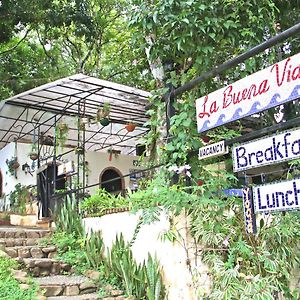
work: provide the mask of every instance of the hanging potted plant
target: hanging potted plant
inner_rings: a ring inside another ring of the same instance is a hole
[[[85,150],[84,151],[84,147],[80,146],[79,146],[77,147],[76,147],[74,151],[75,151],[75,154],[79,155],[83,155]]]
[[[110,122],[109,118],[108,118],[110,110],[110,104],[108,103],[104,103],[102,107],[100,107],[97,111],[96,120],[103,126],[107,126]]]
[[[18,161],[17,157],[12,157],[11,159],[7,159],[6,161],[7,167],[8,165],[8,170],[11,175],[15,175],[16,168],[17,169],[18,169],[20,165]]]
[[[126,130],[129,132],[133,132],[135,130],[136,126],[133,122],[129,121],[131,122],[128,122],[125,126]]]
[[[30,159],[34,161],[38,159],[38,153],[37,146],[36,144],[32,144],[31,150],[29,154]]]
[[[56,131],[55,129],[56,134],[57,144],[58,145],[63,149],[65,145],[65,141],[66,142],[69,129],[68,125],[66,123],[60,122],[56,125]]]

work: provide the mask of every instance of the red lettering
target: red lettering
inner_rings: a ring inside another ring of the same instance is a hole
[[[298,66],[293,70],[292,75],[292,80],[295,80],[300,78],[300,66]]]
[[[232,94],[231,96],[232,89],[232,85],[230,85],[224,90],[223,95],[224,95],[223,98],[223,109],[228,107],[231,104],[232,100]],[[227,92],[228,90],[228,94]]]
[[[279,66],[279,64],[275,64],[271,69],[271,71],[272,73],[274,68],[275,68],[276,76],[277,85],[280,86],[281,86],[285,78],[285,77],[287,70],[287,64],[289,63],[290,59],[291,58],[288,58],[285,63],[283,71],[280,77]]]
[[[259,86],[258,93],[260,95],[267,92],[270,88],[270,87],[269,83],[267,79],[263,80]]]
[[[255,97],[258,95],[257,88],[256,84],[252,84],[249,89],[248,93],[248,97],[246,97],[250,100],[252,96]]]
[[[206,116],[210,117],[210,115],[207,111],[206,113],[206,104],[208,101],[208,95],[206,95],[204,101],[203,106],[202,104],[203,110],[202,112],[198,114],[198,117],[202,119],[203,118]]]
[[[211,104],[210,109],[210,113],[212,114],[218,111],[219,107],[216,105],[216,101],[215,101]]]

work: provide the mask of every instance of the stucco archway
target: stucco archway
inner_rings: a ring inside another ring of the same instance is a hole
[[[99,187],[104,189],[110,193],[121,193],[125,188],[125,184],[123,176],[121,172],[117,168],[113,167],[109,167],[104,169],[101,173],[99,177]],[[114,179],[115,178],[119,178],[117,179],[113,181],[102,184],[102,183],[112,179]],[[122,177],[120,178],[117,177]]]

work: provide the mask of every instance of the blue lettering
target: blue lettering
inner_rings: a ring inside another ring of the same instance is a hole
[[[273,139],[273,145],[274,157],[276,161],[277,159],[277,155],[282,159],[283,159],[283,155],[282,154],[279,150],[280,144],[282,143],[278,142],[276,145],[275,138],[274,136]]]
[[[297,189],[296,185],[296,181],[294,181],[293,183],[293,187],[294,195],[295,203],[297,206],[299,202],[298,199],[298,194],[300,193],[300,189]]]
[[[299,139],[297,140],[292,143],[292,148],[291,146],[292,150],[291,148],[293,154],[295,155],[299,155],[300,153],[300,141]],[[297,151],[294,149],[295,145],[298,145],[298,149],[297,150],[299,151]]]
[[[241,146],[242,147],[236,148],[236,154],[237,164],[238,168],[242,168],[247,166],[248,164],[247,157],[246,159],[245,154],[246,150],[245,147]],[[242,162],[239,160],[243,160]],[[242,153],[239,152],[243,151],[242,152]]]
[[[290,206],[294,204],[294,201],[290,202],[288,200],[288,196],[289,194],[293,194],[293,191],[288,190],[286,193],[285,197],[285,201],[288,206]]]
[[[281,197],[281,201],[283,206],[285,206],[285,202],[284,193],[282,192],[276,192],[276,207],[280,207],[279,198],[280,195]]]
[[[272,197],[269,196],[271,195],[267,194],[266,196],[268,209],[269,208],[274,208],[275,206],[275,197],[274,193],[272,193]],[[272,203],[270,203],[270,199],[271,197],[272,199]]]
[[[257,189],[258,200],[258,204],[260,211],[262,209],[266,209],[267,208],[266,205],[262,206],[261,199],[260,188]]]
[[[259,158],[263,157],[263,152],[261,151],[257,151],[256,156],[257,163],[262,163],[263,162],[263,158],[261,159]]]
[[[284,136],[284,141],[285,155],[287,159],[288,155],[288,147],[286,147],[292,143],[288,142],[287,141],[287,136],[289,136],[292,134],[290,133],[286,133]]]
[[[266,149],[264,154],[265,156],[265,160],[268,161],[273,161],[274,159],[273,153],[273,149],[274,148],[270,147]]]
[[[256,155],[254,151],[253,153],[249,153],[248,156],[248,160],[250,165],[252,165],[252,157],[256,157]]]

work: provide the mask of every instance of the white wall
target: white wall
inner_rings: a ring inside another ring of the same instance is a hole
[[[36,184],[36,173],[34,172],[32,177],[29,173],[25,174],[22,170],[21,166],[27,162],[30,166],[32,162],[28,155],[31,150],[31,144],[17,143],[17,155],[20,166],[17,171],[17,179],[13,176],[9,174],[6,159],[9,159],[15,156],[15,143],[11,143],[0,150],[0,167],[3,177],[3,191],[6,195],[13,191],[16,184],[20,183],[26,185]],[[133,165],[133,161],[140,159],[137,156],[115,155],[113,153],[111,161],[109,161],[109,153],[86,151],[86,161],[88,161],[90,171],[88,182],[88,184],[95,184],[99,182],[99,175],[106,167],[115,167],[124,175],[128,174],[130,169],[140,169]],[[62,157],[65,159],[72,160],[77,164],[77,156],[72,152]],[[96,186],[87,190],[93,193],[99,188]],[[129,187],[129,178],[125,177],[125,187]],[[66,152],[68,149],[65,149]]]
[[[135,242],[132,247],[133,255],[137,262],[142,262],[147,259],[149,253],[157,257],[163,270],[163,281],[167,291],[167,300],[197,300],[196,292],[193,286],[193,281],[192,276],[187,265],[187,253],[182,244],[177,242],[173,243],[169,241],[162,241],[160,237],[171,227],[166,213],[162,213],[159,221],[151,224],[142,226]],[[101,231],[104,242],[107,247],[111,246],[117,235],[122,233],[126,241],[131,241],[137,223],[139,218],[139,214],[132,214],[128,212],[122,212],[94,218],[88,218],[84,219],[84,224],[87,231]],[[196,287],[209,294],[211,281],[208,272],[208,268],[200,262],[200,258],[198,256],[197,272],[199,281],[201,286]],[[192,247],[186,230],[187,226],[185,217],[182,216],[176,220],[176,226],[184,238],[188,248]],[[194,257],[191,257],[191,267],[195,272]]]
[[[31,176],[30,174],[25,174],[21,166],[26,163],[31,164],[32,162],[28,156],[31,149],[31,145],[27,144],[17,144],[17,155],[20,166],[17,170],[17,179],[8,172],[8,167],[6,163],[6,160],[11,158],[15,156],[15,143],[11,143],[0,150],[0,169],[2,173],[3,177],[3,191],[7,196],[10,192],[14,190],[16,184],[20,183],[24,185],[36,184],[36,175]]]

